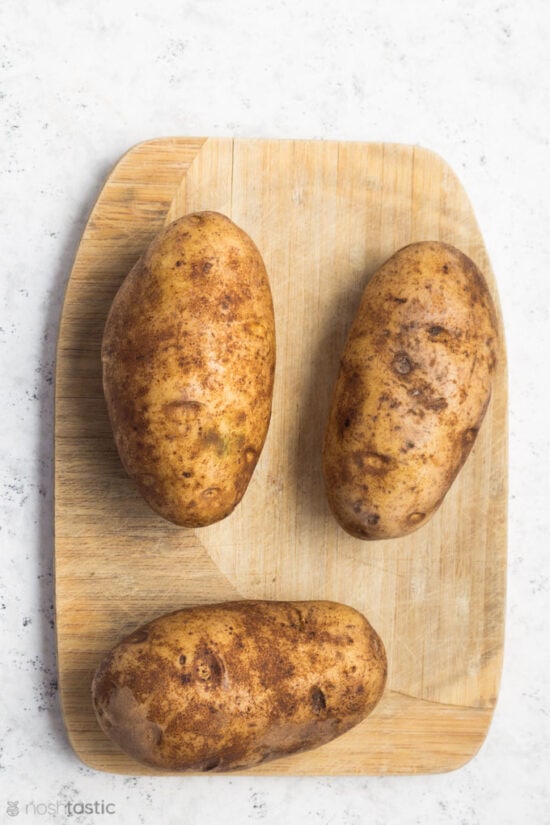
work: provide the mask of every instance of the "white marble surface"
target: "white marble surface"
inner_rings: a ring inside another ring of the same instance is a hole
[[[241,0],[131,0],[40,0],[2,0],[0,7],[0,173],[2,421],[0,432],[0,539],[2,543],[0,614],[2,681],[0,756],[0,822],[8,822],[19,804],[18,822],[151,823],[245,822],[368,825],[549,823],[549,589],[548,378],[543,369],[549,349],[550,17],[547,0],[356,0]],[[54,350],[63,291],[84,223],[108,171],[126,149],[144,139],[169,135],[200,135],[380,140],[419,144],[440,153],[460,177],[472,201],[496,272],[507,331],[510,383],[510,485],[509,568],[506,655],[500,699],[488,739],[477,757],[461,770],[447,775],[403,778],[127,778],[95,773],[80,764],[66,743],[57,698],[52,599],[52,425]],[[78,815],[78,804],[103,802],[115,810]]]

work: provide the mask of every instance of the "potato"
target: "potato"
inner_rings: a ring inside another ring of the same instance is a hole
[[[263,448],[270,420],[275,362],[275,331],[272,298],[267,274],[260,253],[250,238],[225,216],[215,212],[197,212],[175,221],[157,236],[123,282],[113,302],[104,331],[102,351],[104,391],[115,440],[124,467],[149,505],[165,518],[181,526],[198,527],[216,522],[230,514],[243,496]]]
[[[270,759],[320,746],[357,724],[370,713],[382,695],[388,671],[383,643],[363,615],[348,606],[326,601],[293,602],[241,601],[183,609],[147,623],[119,643],[97,668],[92,685],[93,703],[101,729],[131,757],[149,766],[170,771],[224,771],[252,767]]]
[[[383,539],[401,537],[426,524],[443,500],[473,446],[489,402],[497,349],[497,317],[485,280],[475,264],[459,250],[447,244],[429,241],[411,244],[396,252],[376,273],[366,287],[344,348],[333,396],[323,446],[323,470],[328,503],[340,525],[353,536],[363,539]]]

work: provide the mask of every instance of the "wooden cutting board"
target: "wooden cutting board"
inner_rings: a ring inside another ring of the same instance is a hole
[[[92,768],[126,774],[154,773],[125,756],[103,735],[94,718],[89,686],[98,661],[117,640],[151,618],[183,606],[239,598],[339,600],[358,608],[369,618],[386,643],[390,670],[387,691],[374,713],[360,725],[327,746],[254,769],[253,774],[402,774],[445,771],[459,767],[475,754],[485,738],[497,698],[502,658],[505,598],[507,469],[506,357],[503,338],[491,404],[474,449],[439,512],[429,524],[404,539],[370,543],[351,538],[336,523],[327,509],[321,476],[321,440],[342,346],[363,288],[379,265],[399,248],[413,241],[440,239],[463,249],[485,273],[498,308],[495,281],[471,206],[457,178],[439,156],[412,146],[318,141],[173,138],[142,143],[127,153],[113,170],[89,219],[67,287],[57,351],[55,445],[55,558],[59,680],[63,712],[70,741],[77,755]],[[221,210],[250,234],[262,252],[271,279],[277,324],[277,368],[272,420],[265,448],[245,497],[229,519],[197,532],[172,526],[150,511],[123,472],[112,438],[101,387],[100,343],[108,309],[120,283],[159,228],[187,211]]]

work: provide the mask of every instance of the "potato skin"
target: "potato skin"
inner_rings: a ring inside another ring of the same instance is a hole
[[[275,363],[275,330],[272,299],[268,277],[260,254],[250,237],[225,216],[215,212],[198,212],[175,221],[159,234],[125,279],[113,301],[104,332],[102,351],[104,392],[117,448],[123,465],[150,506],[163,517],[181,526],[200,527],[225,518],[239,502],[247,487],[264,444],[270,419]]]
[[[100,664],[93,679],[92,696],[97,719],[103,731],[131,757],[151,767],[173,771],[227,771],[254,766],[277,757],[317,747],[343,733],[367,716],[381,697],[386,682],[387,664],[383,643],[363,615],[351,607],[328,601],[289,602],[240,601],[184,609],[161,617],[140,628],[118,644]]]
[[[328,502],[335,517],[348,533],[364,540],[402,537],[425,524],[439,507],[472,448],[490,399],[492,378],[496,366],[498,333],[495,309],[484,278],[473,262],[455,247],[438,241],[417,242],[399,250],[378,270],[365,289],[346,342],[332,400],[323,446],[323,471]]]

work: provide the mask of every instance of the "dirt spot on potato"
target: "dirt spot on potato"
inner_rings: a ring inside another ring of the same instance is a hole
[[[448,401],[442,396],[436,394],[432,385],[425,381],[417,383],[409,389],[407,394],[414,399],[416,405],[433,412],[440,412],[448,407]]]
[[[448,332],[445,328],[439,325],[433,325],[427,328],[428,334],[433,338],[439,341],[443,340],[443,335]]]
[[[392,369],[399,375],[407,375],[413,370],[414,366],[411,360],[407,354],[403,352],[398,352],[394,357],[392,363]]]
[[[202,491],[201,495],[205,498],[212,499],[220,495],[221,491],[220,487],[210,487]]]
[[[354,451],[352,455],[353,462],[360,472],[378,476],[386,474],[392,467],[394,461],[390,456],[367,450]]]
[[[195,657],[193,665],[193,672],[196,678],[199,682],[206,683],[210,686],[214,687],[221,684],[225,671],[225,667],[222,659],[210,647],[204,647],[198,651]]]
[[[405,454],[409,452],[411,450],[415,448],[415,443],[409,440],[407,440],[404,445],[400,448],[400,452]]]
[[[337,433],[341,439],[345,431],[352,425],[357,412],[360,409],[364,399],[365,391],[362,378],[359,372],[351,367],[342,360],[341,364],[337,390],[338,394],[338,400],[335,414]]]
[[[203,406],[201,402],[195,400],[177,399],[163,405],[162,410],[162,414],[169,418],[177,417],[179,413],[191,412],[192,413],[198,413]]]
[[[327,705],[326,698],[324,693],[320,687],[316,686],[317,687],[312,688],[310,695],[310,703],[314,712],[318,714],[325,710]]]
[[[205,448],[209,447],[214,449],[217,455],[220,456],[224,455],[227,451],[227,440],[215,429],[209,429],[202,434],[202,441]]]

